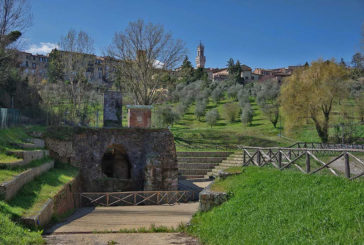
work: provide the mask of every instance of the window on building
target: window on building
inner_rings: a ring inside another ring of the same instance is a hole
[[[25,62],[25,63],[26,68],[27,67],[29,66],[28,61]]]
[[[99,79],[103,78],[102,77],[102,72],[99,72]]]
[[[254,76],[251,76],[251,80],[254,80]]]
[[[32,63],[32,68],[35,69],[36,69],[36,63]]]

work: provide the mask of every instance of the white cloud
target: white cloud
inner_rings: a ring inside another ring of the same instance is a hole
[[[25,51],[34,54],[46,54],[50,53],[52,49],[57,48],[58,48],[58,45],[54,43],[46,42],[40,42],[40,44],[33,44],[29,46],[29,48]]]
[[[164,64],[164,63],[158,60],[156,60],[153,62],[153,66],[156,68],[163,68]]]

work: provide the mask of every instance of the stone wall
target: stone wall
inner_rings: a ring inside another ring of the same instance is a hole
[[[48,149],[60,160],[65,159],[71,164],[80,168],[81,189],[85,192],[103,192],[124,191],[157,190],[178,190],[178,171],[173,134],[167,129],[115,128],[88,129],[84,128],[76,128],[70,140],[66,142],[60,139],[53,138],[48,135],[46,142]],[[130,164],[130,170],[129,178],[116,178],[108,176],[103,170],[102,165],[104,156],[110,147],[122,148],[126,152],[128,161]],[[52,130],[57,130],[57,128],[53,128]]]
[[[227,193],[223,192],[219,192],[213,191],[211,190],[211,186],[212,186],[214,182],[212,182],[202,191],[200,192],[199,197],[199,211],[204,212],[211,210],[212,208],[221,204],[226,201],[227,201],[228,198]]]
[[[54,204],[53,209],[53,214],[57,216],[61,216],[70,211],[74,209],[79,207],[80,201],[79,202],[80,183],[81,185],[80,180],[78,175],[74,180],[65,185],[63,189],[59,192],[56,195],[53,199]]]

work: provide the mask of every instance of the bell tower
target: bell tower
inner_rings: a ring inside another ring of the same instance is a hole
[[[203,68],[205,67],[206,57],[204,55],[204,47],[201,42],[200,40],[200,43],[197,48],[196,65],[197,68]]]

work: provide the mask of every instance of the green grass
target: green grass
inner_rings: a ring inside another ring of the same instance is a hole
[[[12,200],[8,202],[9,210],[14,214],[18,216],[28,216],[33,214],[42,207],[47,200],[55,195],[62,189],[64,185],[70,181],[77,175],[78,171],[77,169],[67,164],[56,163],[56,167],[36,178],[31,182],[25,185]]]
[[[51,158],[47,157],[46,158],[35,160],[24,166],[21,166],[16,168],[12,168],[0,169],[0,183],[7,181],[11,179],[15,176],[28,169],[36,167],[41,165],[51,160]]]
[[[41,235],[41,231],[32,231],[12,221],[10,215],[0,213],[0,244],[8,245],[15,244],[19,245],[38,244],[44,244],[44,242]]]
[[[308,176],[298,172],[289,170],[281,171],[271,168],[246,167],[240,175],[229,177],[224,180],[217,181],[214,188],[230,192],[232,196],[228,201],[206,213],[199,213],[193,217],[189,232],[200,237],[205,244],[347,244],[361,244],[364,240],[364,181],[349,181],[343,178],[325,175],[312,175]]]
[[[278,128],[274,128],[271,122],[264,117],[257,104],[252,99],[251,104],[254,111],[254,118],[251,126],[243,125],[240,120],[240,112],[236,117],[235,121],[231,123],[227,121],[223,118],[223,105],[226,103],[238,103],[230,99],[227,99],[222,101],[217,105],[211,101],[208,103],[207,110],[217,108],[219,112],[220,116],[216,126],[210,127],[206,122],[204,117],[201,118],[201,121],[197,120],[194,114],[195,105],[191,105],[182,119],[177,122],[171,129],[172,133],[174,134],[177,151],[190,151],[213,150],[233,150],[235,145],[266,146],[288,146],[295,142],[288,140],[285,138],[279,137],[280,129]]]
[[[19,218],[22,216],[29,216],[35,214],[44,204],[47,200],[57,194],[63,187],[67,183],[73,179],[77,175],[78,171],[76,168],[66,164],[57,163],[54,169],[51,170],[38,177],[31,182],[25,185],[10,202],[0,201],[0,244],[43,244],[44,242],[41,236],[41,231],[33,231],[23,226],[19,222]],[[35,166],[36,164],[40,164],[40,161],[36,162],[32,162],[30,166]]]

